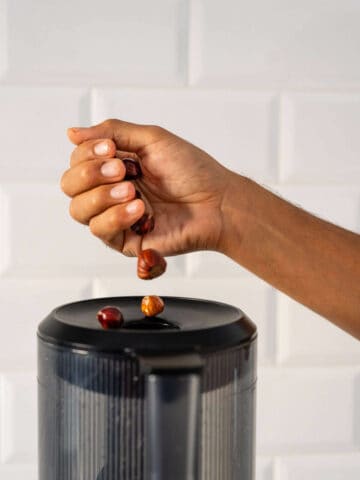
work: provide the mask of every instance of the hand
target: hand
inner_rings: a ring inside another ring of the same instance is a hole
[[[135,189],[132,183],[124,180],[125,168],[121,160],[126,157],[140,158],[143,176],[138,182],[142,192],[153,207],[155,222],[155,229],[143,237],[142,248],[154,248],[165,256],[197,250],[221,250],[221,240],[224,221],[222,207],[225,194],[233,174],[202,150],[169,132],[159,127],[132,124],[118,120],[108,120],[98,125],[87,128],[73,128],[68,130],[69,139],[77,146],[71,156],[71,168],[64,173],[61,182],[62,190],[72,198],[70,212],[74,219],[89,226],[92,233],[113,248],[129,256],[137,255],[141,246],[141,238],[129,229],[143,214],[145,209],[144,202],[140,199],[135,199]],[[110,194],[113,187],[121,185],[123,190],[122,198],[113,198]],[[101,155],[95,153],[95,146],[99,144],[102,139],[109,149]],[[113,176],[105,176],[100,172],[103,166],[114,166]]]

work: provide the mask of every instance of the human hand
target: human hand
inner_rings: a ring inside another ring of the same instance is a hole
[[[68,137],[76,146],[71,156],[71,168],[64,173],[61,180],[62,190],[71,197],[70,212],[74,219],[89,226],[92,233],[109,246],[129,256],[136,256],[141,248],[153,248],[165,256],[198,250],[221,250],[221,240],[224,220],[222,206],[232,173],[202,150],[160,127],[133,124],[117,120],[108,120],[98,125],[87,128],[73,128],[68,130]],[[124,181],[125,169],[121,158],[139,158],[143,174],[142,178],[136,181],[153,208],[155,227],[153,231],[145,235],[141,244],[141,237],[129,228],[143,215],[145,208],[143,200],[135,198],[135,187],[130,181]],[[99,144],[102,139],[109,149],[101,155],[95,152],[95,146]],[[114,175],[104,177],[100,168],[111,165],[115,168]],[[123,193],[122,198],[114,198],[110,193],[113,188],[122,185]]]

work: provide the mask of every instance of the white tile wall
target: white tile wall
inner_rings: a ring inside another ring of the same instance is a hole
[[[322,317],[284,295],[278,292],[278,319],[279,317],[277,344],[278,348],[277,353],[280,361],[290,365],[332,365],[360,363],[360,354],[359,341],[344,332],[340,329],[326,321]]]
[[[0,129],[7,134],[1,136],[0,151],[0,165],[2,181],[24,182],[31,181],[58,181],[61,172],[68,168],[69,160],[69,155],[73,148],[66,136],[66,128],[77,123],[88,122],[88,101],[86,89],[35,87],[0,86]]]
[[[8,69],[6,77],[7,82],[51,83],[102,84],[158,84],[163,85],[183,82],[185,73],[186,29],[186,10],[187,2],[183,0],[158,0],[154,2],[139,0],[128,2],[112,0],[102,0],[100,9],[97,1],[78,0],[75,6],[68,2],[37,0],[30,2],[22,0],[8,3],[7,26],[8,30]]]
[[[3,466],[0,466],[0,477],[5,480],[38,480],[37,469],[35,465],[29,465],[25,466],[21,465],[20,466],[16,465],[7,465]]]
[[[294,457],[289,457],[282,459],[279,463],[279,480],[302,480],[306,479],[327,480],[358,480],[360,471],[360,453],[355,454],[335,455],[313,455]]]
[[[6,70],[7,66],[7,42],[6,19],[6,0],[0,0],[0,46],[1,44],[0,51],[0,79]]]
[[[280,172],[282,181],[318,183],[353,183],[359,186],[360,178],[360,163],[359,159],[360,139],[359,133],[360,117],[360,94],[331,94],[296,94],[283,96],[282,105],[282,133],[280,153]]]
[[[349,86],[358,85],[360,78],[360,71],[357,46],[360,42],[360,32],[358,27],[360,19],[360,10],[357,0],[342,0],[340,9],[338,0],[331,0],[324,2],[320,0],[275,0],[271,2],[256,0],[249,2],[234,0],[224,0],[220,9],[218,0],[193,0],[193,10],[190,58],[190,78],[192,83],[198,85],[213,85],[255,87],[272,85],[281,87],[290,85],[298,87],[311,86]]]
[[[55,279],[51,278],[29,278],[20,277],[0,279],[0,299],[2,319],[1,324],[2,331],[0,338],[0,365],[2,371],[11,371],[36,370],[36,329],[40,321],[45,318],[52,309],[58,305],[91,297],[91,283],[88,279],[78,278]],[[13,343],[16,338],[16,344]]]
[[[9,260],[10,253],[10,249],[8,243],[8,238],[7,234],[9,227],[9,219],[8,215],[9,211],[8,204],[8,199],[0,187],[0,216],[1,220],[2,230],[0,237],[0,274],[7,269]]]
[[[357,385],[355,381],[359,371],[352,367],[342,367],[317,368],[312,366],[307,368],[263,368],[260,372],[258,380],[258,424],[257,439],[259,452],[268,454],[336,451],[353,450],[358,447],[355,436],[355,425],[359,418]]]
[[[277,100],[272,93],[255,93],[219,90],[191,90],[187,89],[167,90],[123,90],[109,89],[96,91],[93,97],[93,122],[100,122],[107,118],[119,117],[131,121],[141,123],[159,124],[203,148],[228,167],[251,176],[252,175],[261,180],[275,180],[276,170],[276,143],[274,133],[277,120]]]
[[[169,259],[166,276],[148,283],[136,279],[136,260],[125,258],[106,247],[67,215],[69,201],[59,190],[60,175],[67,167],[73,146],[67,141],[65,128],[115,117],[142,123],[158,123],[202,147],[228,167],[250,176],[301,207],[348,229],[360,232],[360,53],[360,8],[358,0],[267,1],[209,0],[104,1],[80,0],[74,3],[38,0],[32,2],[0,0],[0,303],[1,307],[0,364],[0,480],[36,480],[36,328],[39,321],[58,304],[94,296],[158,294],[210,298],[239,305],[257,324],[259,332],[259,367],[257,437],[257,480],[354,480],[360,477],[360,343],[258,279],[232,261],[214,252],[199,252]],[[15,335],[16,345],[8,340]]]
[[[257,457],[256,472],[256,479],[259,480],[272,480],[273,478],[273,463],[271,459],[266,457],[259,456]]]
[[[341,227],[358,232],[360,231],[360,182],[356,185],[341,185],[343,186],[323,185],[277,185],[270,189],[275,193],[279,195],[303,209],[317,216],[333,223]]]

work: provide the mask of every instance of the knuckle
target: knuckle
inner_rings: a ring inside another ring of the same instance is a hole
[[[90,232],[95,236],[99,238],[101,238],[101,234],[98,226],[98,222],[96,220],[92,219],[91,221],[90,219],[89,226]]]
[[[80,172],[80,177],[82,180],[86,185],[91,184],[94,180],[95,174],[94,170],[91,165],[87,164],[85,164],[81,167]]]
[[[153,137],[157,137],[161,136],[164,132],[164,129],[161,127],[157,125],[148,125],[147,127],[149,131]]]
[[[158,125],[148,125],[148,127],[147,127],[150,133],[152,133],[152,135],[157,136],[161,135],[163,128]]]
[[[70,156],[70,165],[73,165],[76,161],[76,159],[78,151],[78,147],[75,147]]]
[[[105,126],[108,127],[112,127],[117,123],[117,119],[111,118],[107,119],[103,122],[104,127]]]
[[[72,218],[77,221],[78,219],[76,204],[76,203],[73,199],[70,203],[69,208],[69,213]]]
[[[93,192],[90,197],[90,203],[93,210],[97,210],[102,206],[103,202],[103,196],[101,191],[95,191],[97,192]]]
[[[107,220],[107,227],[110,232],[112,232],[116,231],[119,227],[119,215],[115,212],[111,212],[108,217]]]
[[[67,195],[69,195],[69,191],[67,181],[67,172],[68,171],[64,172],[60,180],[60,187],[63,192]]]
[[[69,209],[69,213],[72,218],[76,221],[82,224],[87,225],[88,221],[84,214],[84,210],[80,208],[79,204],[76,199],[74,199],[70,202]]]

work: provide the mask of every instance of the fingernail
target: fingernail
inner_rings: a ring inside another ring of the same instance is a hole
[[[109,145],[107,142],[103,141],[98,143],[94,146],[94,153],[97,155],[105,155],[109,153]]]
[[[135,200],[136,201],[133,201],[127,205],[126,205],[125,209],[126,208],[127,213],[131,214],[135,214],[138,211],[139,207],[139,202]]]
[[[114,177],[120,175],[121,171],[121,165],[118,160],[114,160],[104,163],[101,167],[101,174],[106,177]]]
[[[117,185],[111,189],[110,194],[110,196],[116,199],[125,199],[128,197],[129,193],[129,188],[128,184],[124,183]]]

